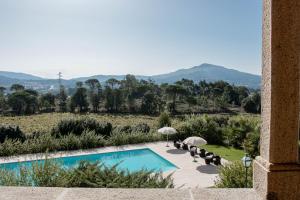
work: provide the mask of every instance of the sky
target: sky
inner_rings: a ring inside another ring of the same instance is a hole
[[[262,0],[0,0],[0,71],[6,71],[23,72],[49,78],[55,78],[60,70],[64,78],[79,77],[100,74],[127,74],[152,75],[171,72],[183,68],[187,68],[206,63],[216,64],[246,72],[257,74],[261,74]]]

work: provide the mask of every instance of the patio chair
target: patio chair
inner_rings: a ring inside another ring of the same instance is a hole
[[[190,148],[190,154],[193,158],[197,153],[197,147],[194,146]]]
[[[211,164],[209,163],[213,162],[213,156],[214,158],[213,154],[210,154],[205,157],[205,163],[207,164]]]
[[[206,157],[205,156],[206,150],[204,149],[200,149],[199,157],[200,156],[202,158]]]
[[[174,141],[174,147],[178,149],[180,149],[181,145],[181,141],[180,140],[178,141]]]
[[[212,152],[206,152],[205,155],[205,157],[213,155],[212,156],[215,154]]]
[[[213,163],[216,165],[221,165],[221,157],[217,155],[218,156],[214,156],[213,159]]]
[[[188,145],[184,143],[182,143],[182,149],[185,150],[189,150]]]
[[[207,164],[211,164],[209,163],[213,162],[214,154],[211,152],[206,152],[205,155],[205,163]]]

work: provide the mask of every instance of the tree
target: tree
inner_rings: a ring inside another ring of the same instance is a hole
[[[141,107],[141,111],[142,113],[152,115],[157,113],[158,111],[159,102],[158,98],[155,94],[150,91],[149,91],[145,93],[142,99]]]
[[[67,110],[67,95],[65,91],[65,89],[63,85],[60,85],[60,89],[59,93],[57,97],[58,102],[57,103],[58,107],[58,111],[61,112],[66,112]]]
[[[40,108],[42,108],[42,110],[46,110],[48,112],[52,111],[53,109],[54,111],[55,105],[55,95],[54,95],[51,93],[45,93],[47,94],[42,94],[39,99]]]
[[[26,88],[22,85],[18,84],[13,84],[10,89],[12,91],[20,91],[25,89]]]
[[[31,90],[26,91],[24,90],[18,90],[10,95],[9,94],[8,100],[8,104],[17,115],[24,114],[32,114],[36,112],[38,108],[38,104],[37,95]]]
[[[78,108],[80,113],[85,112],[88,110],[87,92],[86,88],[83,87],[83,83],[81,82],[77,82],[76,84],[77,86],[75,94],[71,97],[72,106],[74,106],[74,108]]]
[[[4,95],[4,93],[6,89],[5,87],[0,86],[0,95]]]
[[[101,96],[101,86],[100,82],[96,79],[87,79],[89,80],[85,81],[85,84],[88,85],[89,89],[89,101],[90,105],[92,108],[93,112],[97,113],[99,109],[99,105]]]
[[[244,99],[243,99],[242,103],[242,107],[246,112],[251,113],[260,113],[261,109],[261,101],[260,94],[256,92],[252,94],[251,95]]]
[[[138,96],[137,89],[138,84],[138,80],[136,79],[134,75],[131,75],[129,74],[125,76],[125,80],[121,81],[121,88],[123,91],[124,96],[127,103],[128,108],[129,112],[134,112],[137,110],[136,107],[136,103],[135,101]]]
[[[249,96],[249,90],[248,88],[243,86],[240,86],[235,88],[236,92],[238,95],[239,96],[238,99],[237,105],[239,105],[239,107],[242,103],[243,99],[244,99]]]
[[[110,112],[117,112],[119,109],[122,103],[122,93],[120,89],[119,90],[120,83],[121,82],[117,80],[112,78],[106,81],[105,94],[105,101],[106,99],[105,105],[106,109]]]
[[[171,104],[169,104],[169,109],[172,113],[176,113],[177,112],[176,109],[176,99],[181,95],[186,94],[187,91],[181,86],[179,85],[168,85],[166,88],[166,92],[167,94],[172,100]]]
[[[164,113],[161,113],[158,119],[158,127],[161,128],[167,126],[167,127],[171,126],[172,122],[171,124],[171,119],[169,115],[167,113],[163,112]]]
[[[4,87],[0,86],[0,112],[2,112],[3,113],[7,106],[6,105],[6,99],[4,93],[4,91],[7,89]]]

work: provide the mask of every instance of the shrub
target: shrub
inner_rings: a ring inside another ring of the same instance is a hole
[[[132,127],[130,125],[127,125],[123,126],[116,126],[113,131],[114,132],[130,133],[132,132]]]
[[[23,152],[23,148],[22,147],[23,145],[21,141],[19,140],[6,139],[0,146],[0,156],[8,156],[20,154]]]
[[[244,141],[243,145],[246,152],[253,158],[254,158],[259,155],[259,149],[260,137],[260,133],[259,129],[252,132],[248,133]]]
[[[82,149],[94,148],[101,147],[105,146],[106,142],[103,136],[99,135],[97,135],[93,132],[84,132],[81,136],[80,138],[81,146]]]
[[[25,139],[25,135],[20,129],[18,126],[1,126],[0,129],[0,143],[2,143],[6,140],[4,139],[18,139],[22,141],[26,140]]]
[[[225,134],[228,141],[228,144],[236,148],[241,148],[243,147],[243,143],[248,133],[255,131],[259,125],[259,121],[257,119],[250,117],[236,116],[238,117],[233,117],[229,119],[228,124],[223,130]]]
[[[190,116],[187,116],[183,123],[182,123],[177,127],[178,131],[178,134],[176,135],[177,139],[181,139],[181,140],[191,136],[199,136],[204,138],[210,144],[223,144],[224,136],[222,130],[220,126],[215,120],[216,119],[211,117],[205,116],[201,116],[194,115]]]
[[[220,167],[219,176],[215,183],[215,186],[219,188],[244,188],[245,186],[245,168],[242,163],[241,161],[234,161],[234,162],[227,164],[223,167]],[[247,187],[251,188],[253,186],[252,179],[253,174],[252,169],[252,165],[248,170]]]
[[[114,132],[109,138],[105,139],[103,136],[95,134],[94,132],[88,132],[86,131],[80,135],[76,135],[72,134],[67,135],[57,138],[48,133],[40,135],[38,134],[28,139],[23,142],[17,139],[16,140],[8,139],[3,142],[0,146],[0,156],[9,156],[21,154],[34,153],[41,153],[57,151],[64,150],[70,150],[85,149],[101,147],[109,145],[121,145],[142,143],[159,141],[162,140],[162,136],[156,133],[152,133],[144,134],[140,132],[125,133],[123,132]]]
[[[243,99],[242,103],[242,107],[244,110],[245,111],[249,113],[260,113],[261,111],[261,98],[259,93],[256,92],[252,94],[244,99]]]
[[[106,145],[106,140],[100,135],[98,135],[93,132],[85,132],[79,136],[71,134],[57,138],[49,134],[37,135],[33,137],[22,142],[18,139],[14,140],[8,139],[3,142],[0,146],[0,156],[9,156],[21,154],[34,153],[42,153],[63,150],[69,150],[86,149],[91,148],[102,147]]]
[[[171,121],[170,117],[167,113],[163,112],[164,113],[161,113],[158,120],[158,124],[159,128],[161,128],[165,126],[171,126]]]
[[[130,133],[114,132],[109,139],[108,142],[109,145],[117,145],[115,146],[130,144],[136,144],[140,143],[153,142],[162,140],[162,135],[155,133],[144,134],[138,133]]]
[[[42,187],[63,187],[67,185],[68,185],[67,173],[58,162],[53,161],[55,160],[50,160],[46,158],[43,162],[34,162],[29,170],[29,176],[31,177],[26,179],[32,180],[32,184],[33,186]]]
[[[169,188],[173,187],[173,183],[172,179],[170,175],[165,178],[164,179],[161,173],[153,173],[153,171],[149,171],[143,170],[136,172],[129,173],[128,171],[123,171],[117,170],[117,165],[110,167],[106,167],[105,165],[97,163],[91,163],[82,161],[77,168],[70,171],[69,187],[94,187],[117,188],[121,187],[124,188]]]
[[[149,125],[145,123],[140,123],[138,124],[134,127],[133,127],[132,131],[134,132],[149,133],[150,129]]]
[[[76,135],[80,135],[85,131],[94,131],[95,133],[96,134],[105,136],[109,136],[111,134],[112,128],[112,124],[106,122],[100,123],[93,119],[85,118],[81,119],[72,119],[64,120],[60,121],[56,127],[52,129],[52,134],[56,136],[57,137],[65,135],[72,133]]]

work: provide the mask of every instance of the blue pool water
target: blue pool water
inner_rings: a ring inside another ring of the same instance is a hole
[[[105,153],[93,154],[77,156],[54,158],[54,160],[62,164],[63,168],[72,168],[78,165],[80,161],[84,160],[87,161],[94,162],[98,161],[104,164],[109,167],[119,163],[118,169],[123,170],[129,170],[129,172],[137,171],[143,169],[158,171],[163,171],[163,172],[176,169],[177,167],[173,164],[148,148],[142,149],[122,151]],[[19,171],[20,167],[31,167],[33,162],[44,162],[42,159],[37,161],[31,161],[10,163],[0,164],[0,168]]]

